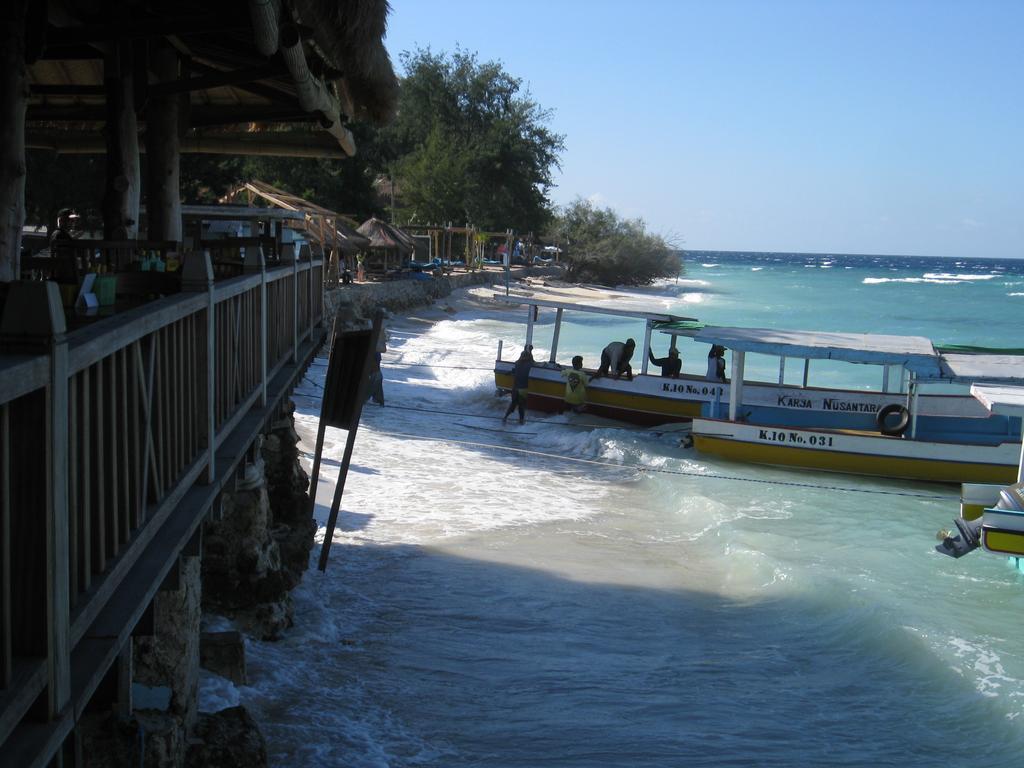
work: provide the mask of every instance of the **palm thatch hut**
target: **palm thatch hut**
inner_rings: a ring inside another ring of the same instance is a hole
[[[370,218],[358,227],[357,231],[369,239],[369,255],[365,268],[368,273],[386,274],[403,266],[404,261],[415,252],[415,242],[412,237],[397,227],[377,218]]]
[[[243,196],[251,207],[258,199],[271,206],[301,213],[304,217],[306,231],[310,239],[324,255],[330,265],[328,271],[329,281],[335,281],[344,269],[353,269],[356,255],[370,246],[370,240],[355,230],[355,222],[344,215],[331,210],[260,180],[252,180],[239,186],[228,193],[222,201],[236,200]]]
[[[0,209],[11,212],[0,220],[0,281],[18,279],[20,234],[24,218],[25,148],[39,148],[56,152],[107,154],[107,178],[103,206],[106,239],[138,238],[141,176],[147,174],[148,239],[181,241],[178,160],[181,152],[343,158],[357,151],[347,122],[357,119],[386,122],[396,107],[398,83],[383,42],[388,6],[386,0],[173,0],[143,2],[44,3],[10,0],[0,34],[0,132]]]

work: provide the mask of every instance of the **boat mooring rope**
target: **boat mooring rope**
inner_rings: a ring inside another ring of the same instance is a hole
[[[845,492],[950,501],[956,501],[958,497],[945,495],[914,492],[825,485],[730,475],[712,474],[696,471],[676,470],[639,464],[630,465],[508,446],[449,438],[379,430],[379,434],[390,436],[491,449],[534,456],[619,469],[631,469],[639,472],[656,473],[719,480],[724,480],[817,490]],[[441,415],[458,416],[487,420],[502,421],[501,417],[495,415],[398,405],[391,403],[386,408]],[[630,429],[611,425],[591,424],[579,424],[547,420],[531,419],[530,424],[544,424],[585,429]],[[304,376],[303,380],[322,390],[323,386]],[[653,430],[647,434],[660,434]]]
[[[704,479],[726,480],[809,489],[883,495],[950,501],[956,497],[933,494],[925,494],[913,492],[834,486],[715,474],[708,474],[703,472],[671,469],[641,465],[628,465],[607,461],[584,458],[488,443],[389,431],[377,431],[382,435],[483,448],[488,448],[508,452],[598,466],[643,472],[695,477]]]

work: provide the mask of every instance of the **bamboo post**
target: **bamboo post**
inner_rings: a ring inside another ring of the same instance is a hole
[[[70,579],[68,477],[69,357],[63,308],[57,284],[52,282],[16,282],[11,285],[0,324],[0,338],[5,349],[26,351],[45,349],[49,352],[50,370],[45,422],[46,456],[45,480],[46,484],[44,557],[46,578],[44,599],[47,675],[48,681],[46,699],[47,716],[52,720],[69,704],[71,693],[70,645]],[[20,542],[21,546],[32,547],[34,542]]]
[[[206,483],[213,483],[215,479],[215,437],[216,425],[214,412],[216,387],[215,345],[215,309],[213,273],[209,250],[204,252],[187,254],[182,269],[182,292],[207,292],[206,330],[205,395],[202,401],[206,424],[205,436],[207,469],[205,475]]]

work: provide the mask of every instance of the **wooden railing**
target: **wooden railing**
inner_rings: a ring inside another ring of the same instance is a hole
[[[209,255],[196,255],[183,265],[182,292],[66,334],[56,284],[37,282],[12,284],[0,326],[0,611],[0,765],[24,764],[54,755],[119,654],[153,595],[243,457],[253,439],[313,354],[323,337],[323,261],[288,264],[269,270],[258,263],[244,276],[214,283]]]

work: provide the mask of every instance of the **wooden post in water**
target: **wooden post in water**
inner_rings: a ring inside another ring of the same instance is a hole
[[[331,360],[325,382],[313,475],[311,479],[314,506],[325,426],[347,429],[348,433],[318,564],[319,570],[325,571],[350,463],[362,407],[367,397],[368,381],[371,361],[375,355],[383,321],[383,312],[377,311],[371,330],[346,334],[351,340],[346,350],[346,338],[332,338]]]

